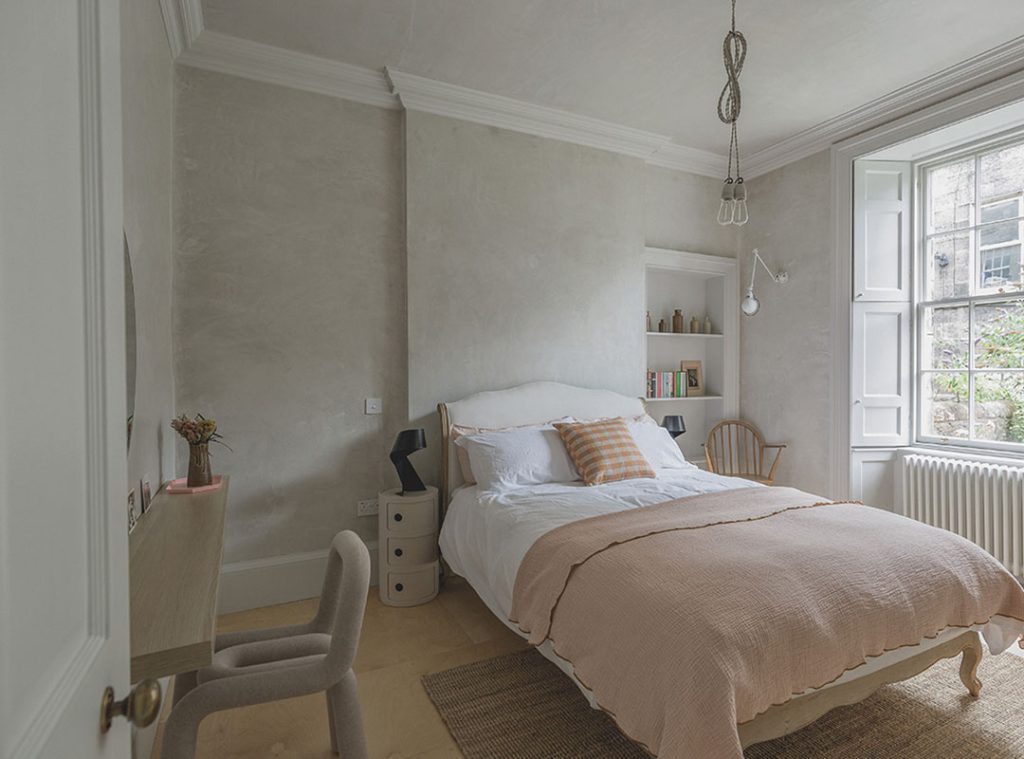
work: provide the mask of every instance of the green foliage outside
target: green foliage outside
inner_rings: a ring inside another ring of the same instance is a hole
[[[1024,304],[1015,303],[984,307],[997,313],[977,328],[974,350],[976,367],[980,369],[1024,369]],[[1024,442],[1024,374],[976,375],[975,397],[977,402],[1008,401],[1014,405],[1007,429],[1007,440],[1014,442]],[[968,373],[934,376],[933,387],[937,393],[952,395],[957,402],[967,402],[969,397]],[[943,367],[954,371],[967,369],[966,363],[954,345],[935,344],[936,351],[944,355]]]

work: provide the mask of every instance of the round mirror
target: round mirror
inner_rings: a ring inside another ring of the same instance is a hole
[[[126,349],[126,380],[127,402],[127,443],[130,450],[135,409],[136,381],[136,319],[133,274],[126,233],[123,237],[124,253],[125,309]]]

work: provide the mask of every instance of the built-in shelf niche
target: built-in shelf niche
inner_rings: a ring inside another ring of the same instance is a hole
[[[657,330],[660,319],[665,319],[669,330],[674,309],[682,309],[687,331],[694,315],[698,316],[703,330],[704,316],[711,316],[712,334],[647,331],[645,337],[645,362],[638,374],[639,394],[646,395],[645,377],[647,371],[678,371],[682,360],[702,362],[706,395],[683,398],[647,399],[649,413],[660,423],[666,414],[683,414],[688,431],[677,439],[684,456],[695,463],[704,461],[703,444],[711,427],[723,418],[736,418],[738,411],[738,273],[736,259],[652,248],[645,251],[645,309],[651,313],[652,330]],[[644,325],[644,314],[639,314],[638,323]]]

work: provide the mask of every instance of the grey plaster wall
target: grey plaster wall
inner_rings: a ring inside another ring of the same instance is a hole
[[[789,270],[789,283],[777,286],[759,270],[755,289],[762,306],[756,317],[741,319],[741,415],[758,425],[770,442],[787,443],[776,481],[815,493],[828,494],[829,468],[831,325],[832,256],[830,246],[830,152],[824,151],[749,181],[750,222],[743,228],[740,251],[742,287],[750,281],[750,250],[758,247],[771,268]]]
[[[325,549],[338,529],[351,528],[372,539],[376,535],[376,520],[356,517],[356,501],[392,484],[387,452],[406,415],[406,330],[401,113],[205,71],[178,67],[175,138],[175,368],[178,410],[214,417],[233,451],[214,446],[213,470],[233,475],[224,561],[228,562]],[[383,415],[364,416],[364,397],[383,398]]]
[[[171,211],[173,68],[158,1],[127,2],[121,2],[123,176],[125,234],[130,247],[136,304],[137,374],[133,434],[128,459],[129,486],[136,490],[136,504],[140,497],[140,479],[149,477],[153,493],[174,474],[174,448],[168,425],[174,411],[171,321],[172,240]]]
[[[642,389],[642,332],[636,327],[643,314],[644,163],[612,153],[417,112],[406,115],[407,223],[410,415],[437,441],[436,403],[459,399],[474,392],[545,379],[638,394]],[[437,444],[428,464],[432,481],[437,479]]]
[[[716,219],[719,207],[722,180],[654,166],[645,166],[645,214],[646,246],[723,256],[733,256],[740,237],[739,227],[718,225]]]

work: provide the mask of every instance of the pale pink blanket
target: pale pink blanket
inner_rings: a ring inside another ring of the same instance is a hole
[[[663,759],[741,759],[737,725],[809,688],[825,685],[873,656],[935,636],[948,627],[971,627],[998,615],[1024,621],[1024,589],[995,559],[970,542],[948,532],[863,505],[822,503],[821,498],[788,488],[749,488],[693,497],[574,522],[548,532],[530,548],[517,574],[511,617],[536,645],[549,640],[623,732]]]

